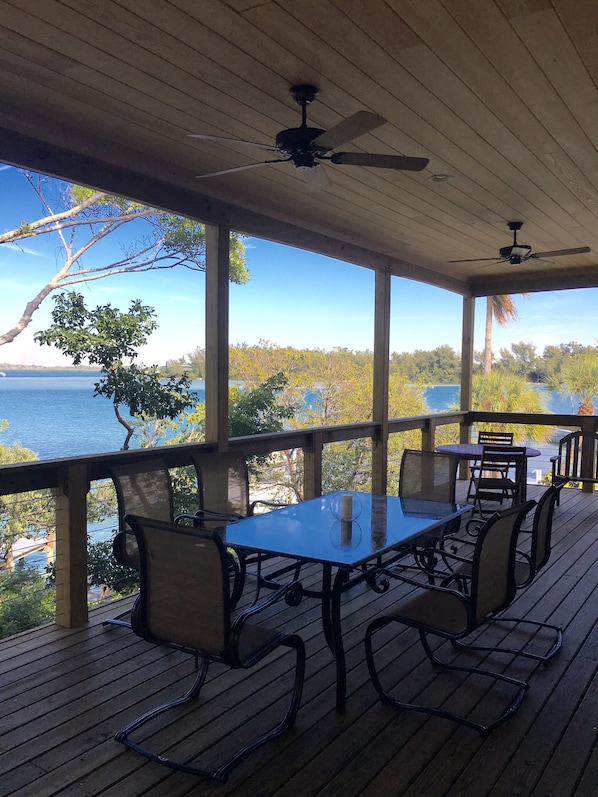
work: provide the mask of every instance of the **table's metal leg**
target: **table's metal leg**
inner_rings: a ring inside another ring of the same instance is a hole
[[[332,599],[332,580],[331,576],[332,568],[330,564],[323,564],[321,600],[321,613],[323,630],[326,643],[334,656],[334,643],[332,629],[332,611],[331,607]]]
[[[334,657],[336,670],[336,710],[342,712],[345,708],[346,684],[346,668],[341,625],[341,598],[344,585],[348,578],[347,570],[339,568],[332,583],[332,566],[324,563],[322,578],[321,609],[323,630],[326,642]]]
[[[336,710],[344,713],[346,700],[346,666],[345,655],[342,637],[341,618],[341,598],[344,583],[348,580],[348,574],[344,569],[339,568],[336,574],[332,590],[331,611],[331,625],[333,648],[333,653],[335,658],[336,670]]]

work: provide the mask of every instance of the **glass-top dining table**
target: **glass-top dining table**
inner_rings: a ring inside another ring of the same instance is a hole
[[[315,562],[322,565],[322,591],[305,593],[320,599],[324,636],[336,663],[336,709],[344,711],[346,695],[346,667],[341,624],[341,596],[344,591],[367,578],[380,563],[380,558],[417,540],[419,536],[443,527],[446,523],[470,510],[470,505],[456,505],[356,492],[334,492],[329,494],[234,522],[221,529],[224,542],[234,548],[276,555],[306,562]]]

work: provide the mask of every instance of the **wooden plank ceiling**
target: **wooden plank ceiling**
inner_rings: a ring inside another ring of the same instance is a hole
[[[239,231],[294,244],[470,295],[478,295],[598,285],[598,2],[589,0],[145,0],[0,0],[1,101],[0,159],[121,193],[211,222],[226,222]],[[326,163],[331,186],[313,193],[292,163],[277,163],[204,179],[195,176],[259,162],[277,156],[259,147],[189,138],[193,132],[273,145],[279,130],[300,126],[302,112],[289,95],[289,87],[300,82],[318,86],[318,97],[307,109],[308,125],[326,130],[362,108],[383,116],[387,123],[341,146],[343,151],[428,157],[427,169],[418,173]],[[530,260],[519,265],[498,261],[498,249],[513,243],[507,221],[523,221],[519,240],[538,252],[590,246],[591,253]],[[432,182],[433,175],[453,175],[448,182]],[[455,264],[450,260],[492,258]]]

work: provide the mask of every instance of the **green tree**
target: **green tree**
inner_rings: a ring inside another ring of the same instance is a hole
[[[591,352],[576,356],[564,362],[558,375],[551,376],[549,380],[549,386],[558,392],[564,397],[570,397],[574,399],[579,399],[577,414],[586,416],[594,415],[594,399],[598,394],[598,353]]]
[[[545,411],[543,399],[539,392],[528,386],[525,380],[515,375],[498,372],[494,372],[488,375],[477,375],[473,376],[472,395],[472,409],[481,411],[499,413],[526,413],[539,414]],[[516,425],[505,423],[492,424],[492,429],[499,431],[512,431],[516,438],[539,441],[549,439],[550,431],[548,427],[532,425]]]
[[[114,275],[180,267],[201,271],[205,271],[205,227],[198,222],[163,212],[117,196],[71,184],[21,169],[22,174],[44,211],[43,217],[33,221],[24,220],[12,229],[0,234],[0,244],[17,244],[32,237],[49,236],[55,239],[62,262],[45,284],[31,288],[37,291],[31,300],[27,302],[14,324],[0,336],[0,345],[12,342],[28,325],[45,298],[56,290]],[[119,254],[113,261],[91,266],[87,260],[90,250],[121,234],[124,226],[130,224],[139,237],[118,248]],[[230,237],[230,281],[241,284],[249,279],[242,238],[233,232]]]
[[[8,565],[11,547],[18,538],[25,537],[34,540],[54,535],[54,517],[52,496],[49,490],[40,490],[0,497],[0,571]],[[38,459],[34,452],[18,443],[8,445],[0,444],[0,465],[34,461]],[[0,421],[0,432],[7,427],[6,421]]]
[[[0,573],[0,638],[4,638],[43,624],[54,621],[55,614],[55,590],[48,587],[44,576],[32,568],[19,564],[11,573]]]
[[[177,379],[161,380],[157,366],[139,366],[133,362],[138,355],[137,348],[146,343],[149,336],[157,327],[153,308],[142,305],[139,300],[134,300],[126,314],[108,304],[89,311],[82,296],[74,291],[55,296],[55,307],[52,313],[53,323],[49,329],[35,334],[35,340],[42,345],[52,345],[72,358],[74,365],[80,365],[85,359],[90,365],[99,365],[103,376],[95,385],[94,395],[102,395],[112,400],[117,421],[127,430],[122,449],[127,450],[135,428],[120,412],[121,405],[128,407],[131,416],[149,416],[161,419],[175,417],[195,401],[188,390],[190,381],[186,374]]]
[[[501,348],[497,365],[500,371],[511,373],[515,375],[520,376],[530,382],[536,382],[541,381],[541,376],[543,369],[541,361],[537,354],[534,344],[521,342],[510,345],[509,349]]]
[[[598,348],[591,346],[585,346],[574,341],[556,346],[546,346],[543,353],[542,359],[545,377],[544,381],[554,384],[555,380],[558,382],[559,377],[564,365],[572,359],[587,354],[598,354]]]

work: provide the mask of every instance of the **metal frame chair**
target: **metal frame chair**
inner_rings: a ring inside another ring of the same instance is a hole
[[[587,432],[576,431],[567,434],[559,440],[559,453],[551,458],[551,483],[558,487],[562,487],[571,482],[598,484],[598,434]],[[582,472],[582,460],[583,458],[585,467]]]
[[[486,430],[479,430],[477,443],[483,445],[500,445],[513,446],[514,434],[509,432]],[[469,501],[473,496],[475,491],[474,486],[475,477],[479,474],[480,468],[479,463],[475,463],[470,466],[470,478],[466,500]]]
[[[196,471],[199,490],[199,507],[197,513],[201,526],[208,528],[236,521],[253,515],[258,507],[265,507],[269,510],[288,506],[284,503],[260,499],[250,501],[249,471],[245,454],[233,452],[221,452],[212,454],[192,454],[192,460]],[[247,567],[255,566],[255,571],[251,573],[256,579],[256,588],[255,601],[259,598],[260,587],[265,586],[275,589],[280,586],[279,577],[288,573],[293,573],[293,579],[298,579],[300,573],[301,563],[297,562],[277,569],[266,578],[262,577],[262,564],[271,557],[262,553],[249,554],[239,551],[237,553],[240,571],[240,591],[242,591],[248,571]]]
[[[478,471],[474,479],[473,509],[472,515],[478,514],[481,519],[488,516],[488,510],[483,506],[483,502],[497,503],[502,504],[504,500],[511,499],[513,504],[521,503],[524,481],[527,475],[526,470],[527,465],[526,448],[522,446],[488,446],[484,445]],[[472,526],[475,521],[468,521],[467,527]]]
[[[293,724],[300,705],[305,669],[305,647],[300,635],[275,630],[255,623],[257,615],[277,601],[285,600],[288,605],[297,606],[301,599],[301,585],[297,582],[290,582],[253,607],[236,614],[232,610],[226,549],[217,532],[131,515],[125,518],[135,535],[140,555],[141,590],[132,613],[132,630],[146,641],[192,654],[201,661],[193,685],[182,697],[168,702],[143,714],[117,733],[114,739],[149,759],[169,768],[225,783],[231,770],[258,748],[280,735]],[[282,720],[267,732],[247,743],[218,767],[207,769],[174,760],[131,739],[131,734],[147,722],[196,698],[205,683],[209,662],[217,662],[233,669],[249,669],[281,646],[293,649],[296,655],[295,673],[289,706]]]
[[[554,510],[558,502],[560,487],[551,486],[543,493],[536,506],[531,529],[521,528],[520,535],[530,534],[530,553],[525,553],[518,549],[515,564],[515,582],[518,590],[527,588],[550,559],[552,525]],[[563,638],[562,627],[552,624],[515,616],[498,615],[487,621],[494,623],[510,623],[516,625],[528,625],[538,630],[545,629],[554,632],[554,641],[546,653],[540,654],[521,648],[475,645],[459,641],[454,641],[455,647],[475,651],[493,651],[522,656],[548,664],[561,649]],[[468,567],[462,563],[457,569],[455,575],[467,590],[469,582],[464,578]],[[464,540],[459,540],[465,545],[473,543]]]
[[[134,514],[151,517],[160,520],[178,523],[186,521],[199,526],[199,519],[195,514],[184,513],[174,516],[174,503],[171,476],[168,468],[160,455],[144,460],[110,468],[110,475],[114,484],[117,497],[119,529],[113,540],[113,554],[119,564],[139,570],[139,552],[135,536],[127,526],[125,519],[126,514]],[[242,588],[240,567],[237,559],[229,553],[229,572],[234,585],[234,602],[238,601]],[[130,628],[130,622],[121,618],[129,614],[128,610],[112,618],[104,620],[103,625],[119,625]]]
[[[424,510],[426,504],[439,503],[455,505],[457,471],[460,463],[460,456],[451,453],[405,449],[402,455],[399,476],[398,496],[412,504],[416,501]],[[409,552],[413,554],[417,567],[425,571],[433,570],[437,563],[434,550],[444,535],[456,533],[460,527],[461,519],[457,518],[434,532],[417,539],[414,544],[408,546]],[[384,563],[388,566],[389,560]]]
[[[378,577],[399,580],[417,588],[368,625],[365,636],[366,658],[371,680],[382,701],[399,709],[412,710],[446,718],[472,728],[484,735],[510,718],[519,707],[529,686],[528,682],[482,667],[451,663],[440,658],[427,640],[430,635],[453,641],[467,636],[486,622],[487,618],[505,609],[512,601],[516,593],[515,572],[515,560],[517,536],[522,522],[535,502],[531,501],[494,514],[481,528],[475,542],[471,571],[469,593],[448,586],[428,584],[409,578],[393,570],[383,569]],[[490,721],[480,722],[469,717],[451,712],[444,708],[421,705],[396,699],[382,684],[376,665],[372,641],[375,634],[392,623],[407,625],[417,630],[425,653],[433,664],[451,671],[485,676],[515,687],[515,694],[507,708]]]

